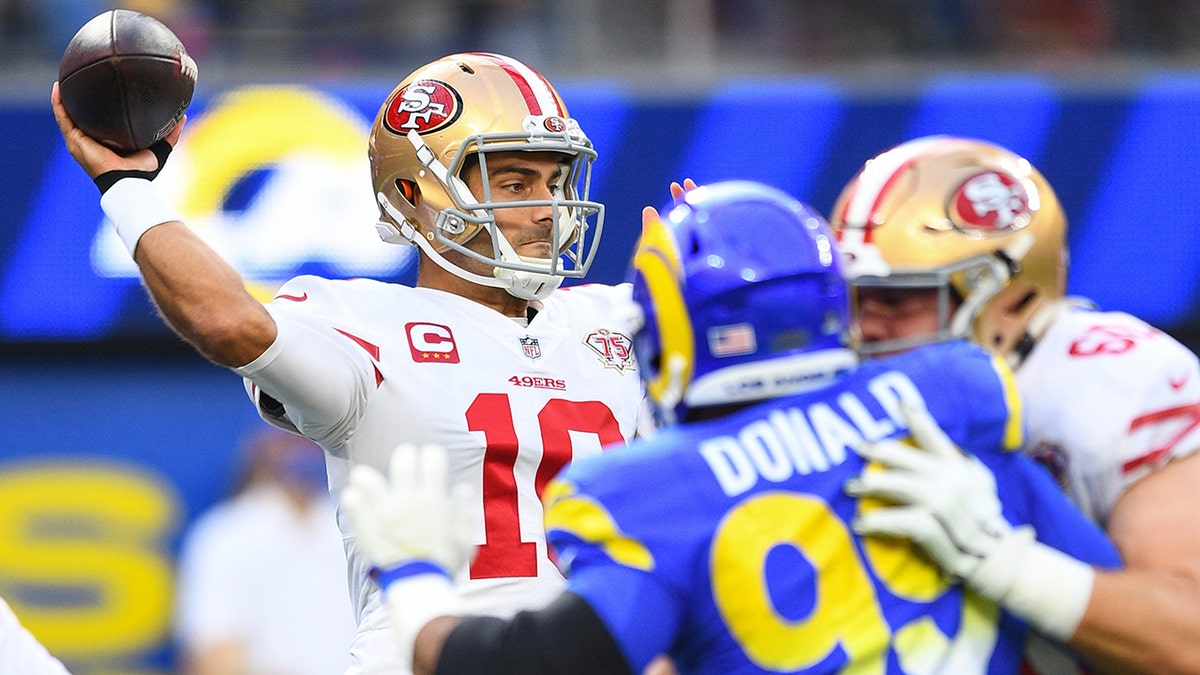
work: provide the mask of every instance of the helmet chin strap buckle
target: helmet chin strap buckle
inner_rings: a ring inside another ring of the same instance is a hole
[[[402,245],[414,245],[414,237],[418,236],[416,228],[403,217],[381,191],[377,196],[377,201],[382,211],[392,218],[394,222],[381,218],[376,223],[376,230],[379,237],[386,243]]]
[[[386,243],[406,245],[410,243],[391,222],[381,219],[375,225],[378,236]]]

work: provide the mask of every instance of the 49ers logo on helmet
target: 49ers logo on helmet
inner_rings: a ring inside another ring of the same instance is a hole
[[[1012,176],[1004,173],[989,171],[971,177],[962,184],[950,198],[949,207],[951,220],[957,229],[987,233],[1004,234],[1026,227],[1032,219],[1029,197],[1023,185]]]
[[[414,130],[421,134],[437,131],[455,122],[461,114],[463,106],[460,94],[446,83],[436,80],[419,80],[411,83],[397,92],[388,104],[383,119],[385,125],[389,130],[402,135]]]
[[[563,118],[556,116],[548,116],[543,121],[543,126],[549,131],[556,133],[561,133],[567,129],[567,124]]]

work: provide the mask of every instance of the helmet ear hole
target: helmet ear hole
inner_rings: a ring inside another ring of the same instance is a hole
[[[400,196],[407,202],[410,207],[415,207],[420,194],[419,188],[415,182],[403,179],[397,179],[395,183]]]
[[[1037,291],[1032,289],[1031,289],[1020,297],[1016,303],[1009,310],[1011,314],[1018,315],[1022,314],[1034,299],[1037,295]]]
[[[1023,327],[1028,320],[1027,314],[1039,294],[1037,289],[1030,288],[1020,295],[1012,302],[1002,309],[1009,318],[1022,326],[1022,331],[1028,330]],[[1003,349],[1008,336],[1002,333],[997,333],[992,336],[993,349]]]

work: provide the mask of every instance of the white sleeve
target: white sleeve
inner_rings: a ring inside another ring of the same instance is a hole
[[[70,675],[64,665],[47,651],[27,629],[22,626],[5,601],[0,598],[0,673],[20,673],[24,675]]]
[[[282,310],[272,305],[267,305],[277,325],[277,340],[253,362],[234,370],[249,381],[248,391],[266,420],[285,429],[291,427],[327,448],[340,446],[348,439],[375,389],[375,368],[368,354],[350,338],[307,316]],[[261,402],[258,394],[263,392],[283,406],[285,412],[272,414]]]
[[[1129,315],[1118,312],[1067,311],[1058,316],[1015,375],[1026,400],[1032,452],[1053,459],[1065,476],[1071,499],[1095,521],[1105,523],[1115,503],[1134,484],[1173,459],[1184,457],[1200,450],[1200,362],[1189,349],[1166,334]]]

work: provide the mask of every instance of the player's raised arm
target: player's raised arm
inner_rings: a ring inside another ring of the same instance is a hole
[[[1031,526],[1014,527],[1004,518],[994,476],[981,461],[958,450],[927,410],[905,407],[914,446],[892,438],[863,444],[855,450],[877,468],[847,483],[847,491],[859,497],[874,497],[890,504],[859,516],[853,525],[859,534],[909,539],[920,546],[941,568],[972,589],[1030,623],[1047,636],[1064,643],[1073,635],[1087,609],[1095,577],[1093,568],[1036,540],[1036,533]]]
[[[145,286],[168,324],[207,358],[224,366],[241,366],[255,359],[272,343],[276,334],[275,324],[265,308],[248,293],[238,272],[181,222],[177,214],[160,198],[151,183],[180,137],[185,126],[182,121],[157,147],[122,156],[86,135],[72,121],[63,106],[56,82],[51,91],[51,104],[69,153],[102,190],[101,205],[140,269]]]
[[[1121,570],[1095,569],[1033,540],[1033,532],[1011,528],[1000,514],[995,487],[977,462],[958,451],[923,411],[910,411],[915,440],[925,453],[893,440],[863,445],[859,451],[881,467],[847,485],[855,494],[888,500],[897,506],[875,510],[855,522],[860,533],[907,538],[921,546],[941,567],[987,598],[992,599],[1037,627],[1039,631],[1084,653],[1097,673],[1198,673],[1192,645],[1191,618],[1194,611],[1194,541],[1188,535],[1190,520],[1163,508],[1153,512],[1173,526],[1178,536],[1141,540],[1147,548],[1122,547],[1128,568]],[[1192,463],[1187,468],[1152,476],[1176,495],[1176,505],[1190,503],[1200,464]],[[1152,549],[1164,550],[1174,559],[1149,566],[1144,560]]]

